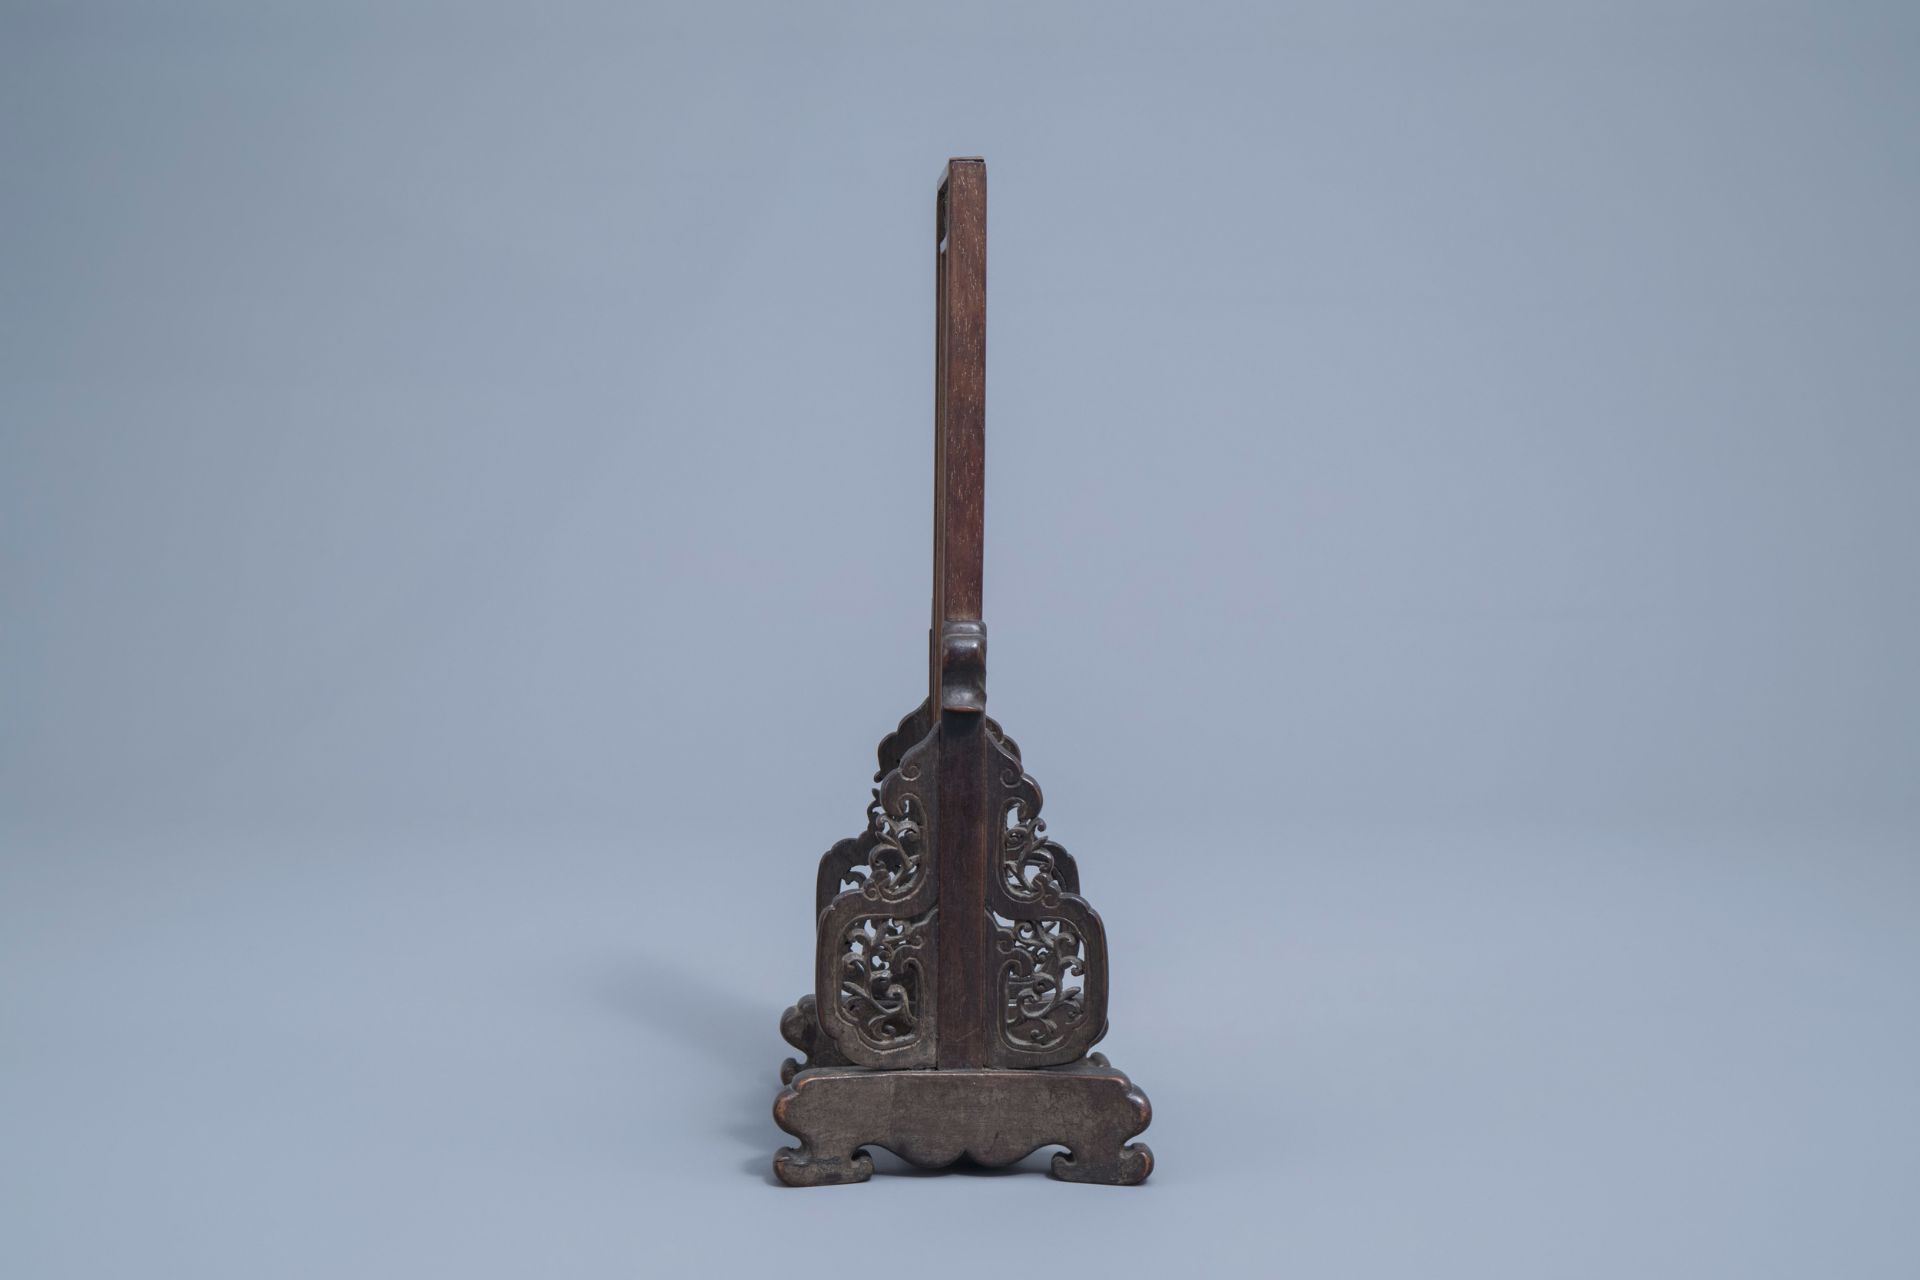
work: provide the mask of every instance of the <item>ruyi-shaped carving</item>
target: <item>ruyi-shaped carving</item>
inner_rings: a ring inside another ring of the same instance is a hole
[[[1010,1163],[1045,1145],[1068,1147],[1052,1164],[1056,1177],[1127,1184],[1144,1180],[1153,1164],[1146,1147],[1125,1141],[1145,1128],[1151,1111],[1143,1093],[1091,1049],[1107,1031],[1107,946],[1100,918],[1083,896],[1075,860],[1047,834],[1039,785],[1024,771],[1018,746],[985,711],[987,634],[981,615],[984,414],[985,170],[980,161],[951,161],[937,201],[934,585],[927,696],[881,743],[865,829],[825,852],[816,876],[815,990],[786,1011],[780,1030],[806,1059],[785,1062],[775,1118],[803,1144],[780,1152],[775,1169],[784,1182],[809,1185],[863,1180],[872,1168],[861,1147],[879,1144],[918,1164]]]
[[[815,1065],[825,1060],[874,1067],[934,1066],[938,1041],[938,879],[933,873],[928,830],[937,824],[941,735],[929,729],[908,751],[899,751],[900,738],[930,719],[925,703],[879,746],[881,768],[863,833],[837,843],[821,857],[816,886],[817,968],[813,1008],[834,1053],[821,1057],[822,1040],[801,1022],[788,1037]],[[1018,747],[991,718],[984,718],[986,796],[998,841],[977,909],[991,936],[991,974],[997,1035],[989,1040],[981,1066],[1040,1067],[1069,1063],[1084,1055],[1105,1033],[1106,961],[1104,931],[1097,913],[1080,894],[1077,866],[1068,851],[1046,836],[1039,785],[1023,772]]]

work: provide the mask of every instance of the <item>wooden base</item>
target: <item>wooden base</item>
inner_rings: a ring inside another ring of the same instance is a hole
[[[880,1145],[921,1168],[941,1168],[966,1158],[989,1168],[1011,1164],[1044,1146],[1061,1145],[1068,1150],[1053,1157],[1052,1176],[1067,1181],[1131,1186],[1143,1182],[1154,1167],[1151,1151],[1143,1144],[1126,1142],[1149,1125],[1152,1109],[1145,1095],[1098,1052],[1066,1066],[1042,1069],[878,1070],[847,1066],[815,1066],[797,1071],[774,1101],[774,1121],[802,1144],[780,1150],[773,1159],[776,1176],[789,1187],[863,1182],[872,1175],[872,1160],[861,1148]]]

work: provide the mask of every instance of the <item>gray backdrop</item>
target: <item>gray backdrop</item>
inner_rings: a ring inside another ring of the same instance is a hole
[[[0,1274],[25,1278],[976,1274],[971,1268],[1287,1276],[1910,1277],[1919,1269],[1920,767],[1920,13],[1912,4],[648,5],[231,4],[4,5],[0,63]],[[991,168],[987,606],[994,710],[1021,742],[1112,935],[1112,1054],[1155,1098],[1159,1173],[1139,1192],[1056,1185],[1035,1174],[876,1178],[866,1189],[792,1193],[767,1185],[779,1010],[809,984],[813,859],[861,823],[873,742],[921,696],[928,569],[932,198],[944,157],[981,153]]]

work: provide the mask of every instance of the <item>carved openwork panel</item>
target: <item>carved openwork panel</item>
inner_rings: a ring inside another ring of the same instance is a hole
[[[909,1046],[927,1030],[929,988],[926,980],[932,965],[932,937],[936,910],[910,920],[887,916],[856,916],[838,939],[840,1009],[845,1020],[855,1027],[862,1042],[882,1050]]]
[[[837,845],[823,857],[816,891],[822,903],[817,934],[816,1003],[822,1028],[850,1062],[865,1066],[914,1067],[932,1064],[935,1044],[935,906],[938,894],[928,838],[931,818],[930,762],[934,739],[930,736],[905,752],[875,790],[865,833]]]
[[[1080,895],[1077,865],[1065,849],[1046,836],[1039,785],[1023,772],[1017,750],[1001,735],[993,735],[990,789],[1001,842],[988,882],[988,912],[995,939],[997,1007],[1001,1012],[995,1064],[1016,1067],[1057,1065],[1079,1058],[1105,1034],[1107,996],[1105,932],[1097,913]]]
[[[822,859],[816,894],[821,913],[816,1004],[823,1029],[848,1060],[861,1065],[922,1065],[932,1061],[939,1032],[933,1010],[937,887],[932,796],[940,744],[938,731],[929,727],[918,742],[902,750],[900,736],[932,720],[924,703],[880,747],[880,762],[888,767],[869,805],[867,830],[834,846]],[[992,1066],[1039,1067],[1074,1061],[1105,1034],[1106,943],[1099,916],[1079,894],[1079,874],[1073,856],[1047,835],[1039,786],[1023,772],[1016,744],[989,718],[986,766],[993,844],[984,902],[947,909],[984,911],[991,969],[979,978],[992,985],[995,1032],[989,1056]]]

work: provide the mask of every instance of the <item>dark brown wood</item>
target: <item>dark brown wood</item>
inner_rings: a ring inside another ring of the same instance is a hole
[[[936,564],[933,620],[936,630],[949,621],[981,619],[984,505],[985,299],[986,279],[986,171],[982,159],[951,160],[938,196],[936,279]]]
[[[936,810],[939,814],[936,854],[941,902],[984,903],[990,853],[985,790],[985,628],[980,616],[983,591],[986,194],[985,165],[978,159],[951,160],[936,200],[936,512],[933,625],[939,638],[934,696],[940,739]],[[986,913],[951,912],[936,928],[941,1018],[937,1033],[936,1065],[944,1069],[989,1065],[992,1030],[991,985],[979,979],[991,967]]]
[[[936,858],[941,903],[983,904],[987,901],[985,764],[986,744],[983,715],[943,710],[938,724],[939,746]],[[992,1057],[989,1036],[994,1030],[990,1003],[992,984],[982,979],[990,972],[985,911],[952,911],[936,923],[940,1018],[936,1034],[936,1065],[942,1069],[987,1066]]]
[[[941,1168],[965,1159],[986,1167],[1008,1166],[1044,1146],[1059,1145],[1068,1149],[1052,1157],[1051,1172],[1062,1180],[1127,1185],[1142,1183],[1154,1166],[1151,1151],[1143,1144],[1126,1142],[1150,1123],[1152,1107],[1144,1094],[1097,1053],[1068,1066],[1030,1072],[972,1069],[908,1072],[826,1067],[800,1072],[775,1099],[776,1124],[802,1141],[800,1146],[780,1149],[774,1160],[775,1174],[788,1186],[832,1185],[868,1180],[873,1164],[862,1148],[879,1145],[920,1167]]]
[[[1081,893],[1073,857],[1046,835],[1039,785],[1024,771],[1018,746],[986,712],[986,647],[982,602],[986,185],[983,161],[951,160],[937,198],[933,585],[927,699],[881,741],[867,828],[823,854],[816,877],[816,988],[783,1015],[781,1034],[807,1057],[785,1062],[775,1118],[804,1143],[780,1152],[775,1169],[792,1186],[861,1181],[871,1172],[862,1145],[882,1145],[919,1164],[1009,1163],[1044,1145],[1066,1145],[1073,1154],[1054,1160],[1055,1176],[1082,1181],[1139,1183],[1153,1166],[1145,1146],[1125,1143],[1151,1116],[1144,1094],[1090,1048],[1106,1034],[1107,954],[1102,921]]]

